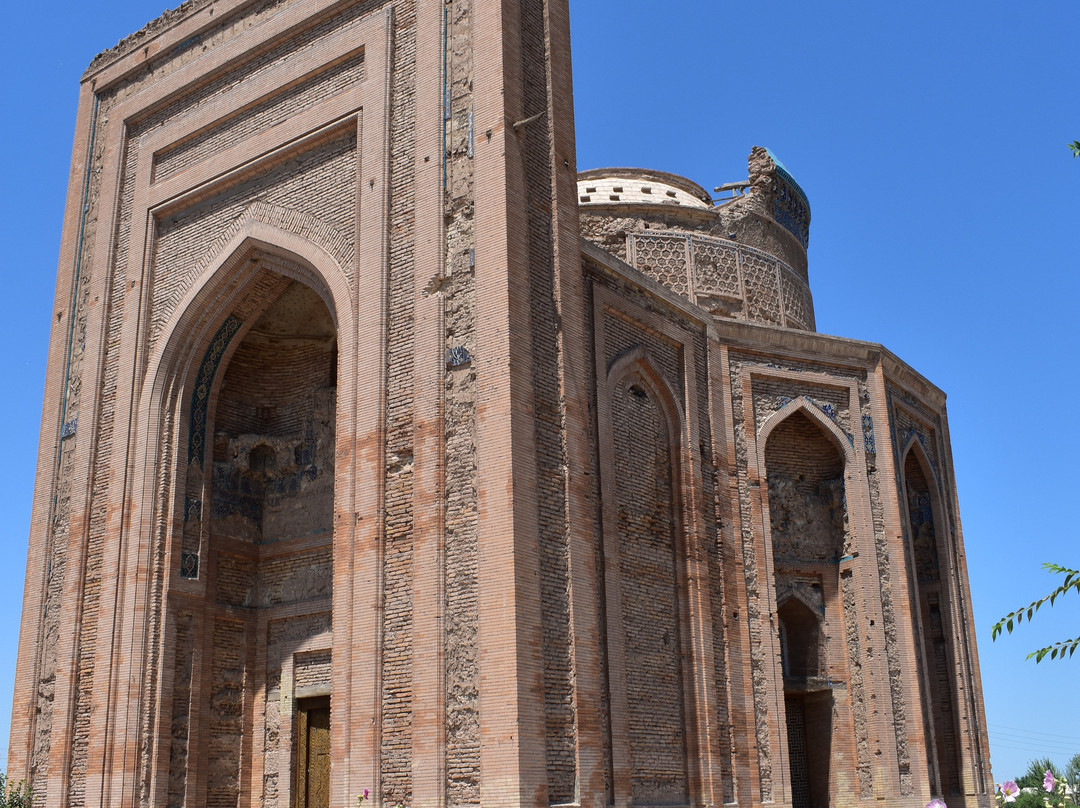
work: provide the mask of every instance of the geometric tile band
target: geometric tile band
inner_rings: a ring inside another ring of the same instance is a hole
[[[243,324],[241,320],[230,314],[225,320],[214,337],[201,363],[192,400],[189,435],[189,450],[188,463],[197,462],[200,467],[203,463],[207,410],[210,392],[215,375],[227,345]]]

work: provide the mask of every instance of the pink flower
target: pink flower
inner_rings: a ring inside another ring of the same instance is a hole
[[[928,803],[925,808],[947,808],[946,804],[943,800],[935,798]]]
[[[1015,781],[1005,781],[999,786],[1004,802],[1011,803],[1016,801],[1017,796],[1019,793],[1019,789]]]
[[[1044,789],[1048,792],[1053,792],[1056,782],[1051,770],[1047,770],[1045,773],[1044,782]]]
[[[363,795],[364,799],[368,799],[369,795],[369,789],[365,788],[363,792]]]

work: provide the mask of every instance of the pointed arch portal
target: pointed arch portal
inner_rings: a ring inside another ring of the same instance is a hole
[[[811,407],[800,401],[773,418],[764,431],[764,463],[767,474],[769,520],[777,600],[788,747],[788,762],[793,808],[824,808],[835,803],[839,769],[851,764],[834,745],[849,718],[847,656],[835,635],[843,636],[844,617],[840,600],[839,561],[850,552],[845,475],[848,455],[835,434]]]
[[[932,792],[947,797],[962,794],[959,716],[962,703],[955,682],[956,661],[951,617],[952,609],[951,594],[941,537],[940,520],[942,515],[936,477],[931,463],[919,441],[913,437],[903,456],[904,499],[909,532],[910,589],[913,598],[912,609],[918,627],[922,653],[917,655],[920,676],[923,681],[923,724],[928,742],[927,753]]]
[[[316,246],[253,221],[197,280],[178,309],[151,365],[150,388],[169,399],[178,417],[180,442],[174,458],[174,490],[160,492],[159,503],[173,529],[162,536],[169,561],[162,612],[155,618],[165,624],[164,672],[156,706],[162,733],[154,791],[166,805],[240,804],[243,794],[261,795],[280,804],[317,805],[329,791],[328,747],[331,693],[333,566],[336,462],[338,454],[338,341],[352,316],[340,270]]]

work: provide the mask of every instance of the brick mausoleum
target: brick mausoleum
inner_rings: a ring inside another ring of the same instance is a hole
[[[804,191],[768,150],[753,149],[747,182],[725,186],[721,202],[685,178],[637,168],[576,172],[567,0],[190,0],[93,60],[82,83],[52,330],[8,769],[46,807],[347,808],[367,788],[378,806],[751,806],[917,808],[939,795],[953,808],[989,806],[993,786],[943,393],[881,345],[816,334],[806,255],[810,210]]]

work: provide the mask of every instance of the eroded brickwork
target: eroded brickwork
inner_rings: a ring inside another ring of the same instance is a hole
[[[390,225],[386,365],[387,384],[385,470],[386,499],[384,577],[385,616],[382,631],[382,687],[381,766],[382,792],[388,804],[411,802],[410,760],[414,703],[412,689],[413,645],[413,509],[414,485],[413,460],[413,303],[417,269],[414,262],[415,204],[415,142],[416,2],[403,2],[395,8],[393,36],[393,77],[391,81]]]
[[[738,502],[741,531],[740,541],[745,579],[746,619],[751,650],[748,662],[751,686],[752,712],[756,750],[757,784],[762,801],[771,801],[773,797],[772,736],[769,723],[768,675],[773,660],[769,658],[765,641],[762,608],[762,599],[767,597],[767,585],[762,579],[763,570],[759,569],[759,551],[756,546],[750,481],[747,472],[750,462],[747,440],[747,425],[740,417],[734,423],[736,470],[738,485]],[[731,361],[730,366],[730,396],[732,411],[738,413],[744,410],[741,362]],[[750,423],[751,434],[755,431]]]
[[[241,753],[244,746],[244,728],[246,655],[245,628],[243,623],[224,619],[214,619],[212,628],[210,704],[208,734],[209,761],[207,773],[207,805],[216,808],[231,808],[236,805],[241,785]]]
[[[442,274],[446,364],[444,380],[444,438],[446,443],[445,522],[445,712],[446,716],[445,789],[447,806],[468,806],[480,804],[481,718],[479,700],[479,666],[478,653],[479,601],[477,425],[477,378],[472,359],[478,350],[474,234],[474,165],[475,131],[472,78],[474,69],[472,42],[474,18],[472,0],[455,0],[447,6],[444,19],[446,48],[444,122],[444,214],[446,222],[445,270]]]
[[[194,615],[189,612],[181,612],[175,618],[175,634],[172,705],[170,720],[170,741],[167,801],[168,808],[180,808],[185,802],[189,738],[188,728],[191,705],[191,685],[195,644],[194,627]]]

